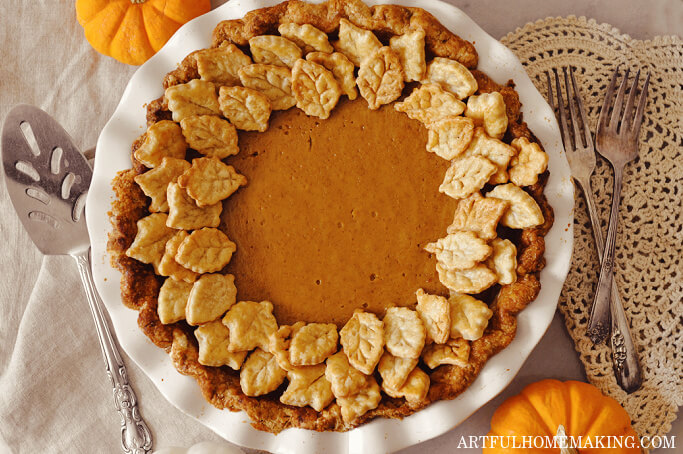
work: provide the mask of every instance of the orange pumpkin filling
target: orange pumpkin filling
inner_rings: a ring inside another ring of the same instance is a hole
[[[235,277],[239,300],[276,300],[275,314],[280,324],[290,324],[300,320],[311,322],[334,322],[341,328],[357,307],[380,314],[391,304],[414,305],[416,287],[435,293],[447,294],[435,270],[435,259],[422,248],[441,236],[451,222],[457,201],[434,190],[441,182],[449,162],[425,151],[427,133],[422,124],[393,109],[393,104],[371,112],[363,100],[350,101],[342,99],[327,121],[307,116],[297,108],[273,113],[267,132],[240,132],[240,154],[226,161],[247,177],[249,183],[225,202],[222,219],[226,233],[237,245],[237,250],[226,270]]]

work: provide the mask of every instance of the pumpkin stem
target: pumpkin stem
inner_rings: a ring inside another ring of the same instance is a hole
[[[561,423],[557,428],[556,439],[558,444],[560,448],[560,454],[579,454],[577,450],[571,447],[569,442],[567,438],[566,432],[564,427]]]

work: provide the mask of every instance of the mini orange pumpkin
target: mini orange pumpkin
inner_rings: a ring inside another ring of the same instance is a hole
[[[95,50],[124,63],[135,65],[142,64],[160,49],[181,25],[194,18],[209,11],[211,7],[210,0],[76,0],[77,21],[83,26],[86,38]]]
[[[489,439],[489,443],[482,451],[486,454],[515,452],[520,449],[510,449],[514,446],[529,448],[519,451],[531,454],[552,453],[561,453],[600,454],[640,453],[638,436],[632,427],[629,415],[613,398],[604,395],[595,387],[589,384],[575,381],[562,382],[550,379],[546,379],[529,385],[519,394],[508,399],[497,409],[492,418],[490,436],[495,436],[497,446],[493,447],[493,439]],[[541,436],[553,441],[555,435],[565,435],[577,441],[581,437],[583,449],[549,449],[541,446]],[[596,447],[599,441],[604,447]],[[536,444],[531,440],[540,440]],[[505,444],[500,443],[505,438]]]

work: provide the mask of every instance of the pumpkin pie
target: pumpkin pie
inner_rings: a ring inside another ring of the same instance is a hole
[[[191,53],[163,80],[164,96],[148,103],[148,129],[132,146],[132,168],[116,175],[108,247],[113,265],[121,271],[122,303],[139,312],[138,324],[151,341],[168,352],[178,372],[195,378],[207,400],[220,409],[245,410],[256,428],[276,433],[289,427],[346,431],[376,417],[403,418],[440,399],[453,399],[472,382],[488,359],[511,342],[516,330],[516,315],[539,294],[545,235],[554,219],[543,192],[548,175],[546,153],[523,121],[513,83],[498,84],[476,69],[478,58],[474,45],[456,36],[424,10],[393,5],[367,6],[358,0],[313,4],[292,0],[216,25],[212,47]]]

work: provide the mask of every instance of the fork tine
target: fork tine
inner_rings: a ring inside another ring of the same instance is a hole
[[[581,118],[583,125],[585,137],[586,145],[587,147],[592,148],[593,146],[593,140],[591,134],[587,116],[579,89],[575,79],[573,68],[574,67],[570,67],[570,76],[574,93],[574,97],[577,102],[578,108]]]
[[[567,119],[566,113],[564,105],[564,101],[561,90],[559,77],[556,71],[557,70],[553,70],[555,80],[557,95],[558,107],[558,111],[560,119],[560,126],[562,134],[563,142],[565,146],[565,149],[573,147],[570,136],[568,128]]]
[[[555,105],[553,97],[554,97],[551,80],[550,75],[550,73],[546,71],[547,84],[548,90],[548,98],[549,104],[552,110],[554,111],[555,109]]]
[[[612,130],[618,131],[619,121],[623,118],[622,113],[622,107],[628,79],[629,73],[629,68],[627,68],[615,99],[609,126]]]
[[[631,132],[634,136],[637,136],[639,132],[644,114],[644,109],[647,102],[647,95],[650,77],[650,72],[648,72],[643,85],[639,102],[635,116],[634,123],[632,127]]]
[[[575,105],[577,101],[575,97],[571,96],[570,86],[567,69],[566,67],[563,67],[563,72],[565,84],[565,89],[567,94],[567,98],[574,135],[573,137],[574,143],[576,148],[583,146],[581,136],[581,132],[577,115]]]
[[[605,95],[604,101],[601,109],[598,122],[597,131],[599,131],[607,126],[608,118],[608,114],[611,101],[613,96],[614,90],[616,84],[616,80],[618,76],[620,65],[617,65],[613,75],[612,79]]]
[[[620,131],[629,131],[634,119],[633,111],[633,107],[638,86],[639,79],[640,73],[640,68],[636,73],[634,81],[631,87],[627,102],[625,107],[623,116],[622,121],[622,125]]]

